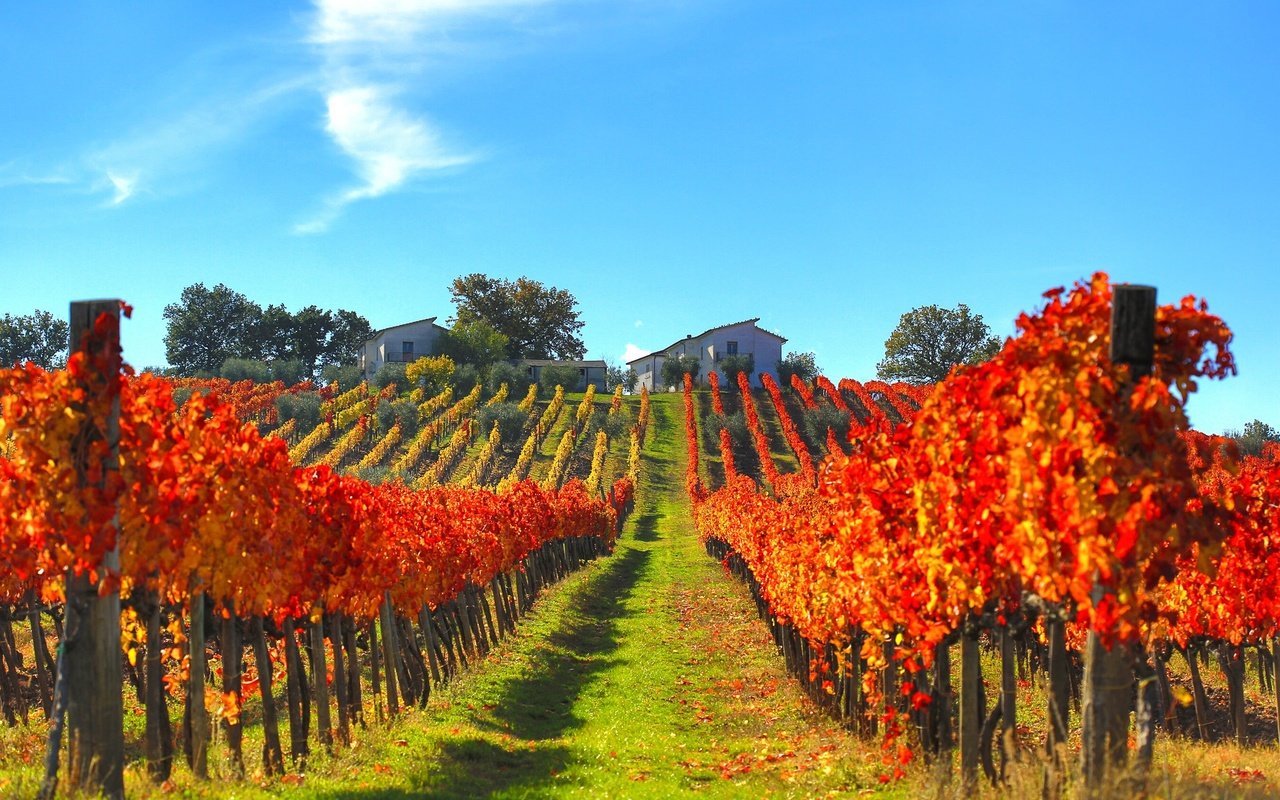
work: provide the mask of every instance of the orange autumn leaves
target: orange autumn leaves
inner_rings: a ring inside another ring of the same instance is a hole
[[[196,393],[178,409],[170,382],[147,374],[131,378],[117,355],[104,386],[86,386],[85,356],[73,356],[67,371],[47,372],[34,367],[0,371],[2,446],[0,457],[0,601],[11,601],[32,589],[56,596],[64,567],[95,569],[117,541],[111,521],[119,508],[119,574],[100,577],[151,588],[179,603],[196,590],[245,614],[306,615],[318,606],[359,616],[372,615],[386,592],[406,610],[450,600],[468,581],[482,585],[549,540],[582,535],[613,539],[620,507],[630,500],[630,485],[617,487],[613,504],[590,497],[577,480],[554,492],[520,481],[501,493],[445,486],[417,493],[398,483],[375,486],[322,467],[295,468],[281,439],[261,436],[254,424],[242,422],[243,406]],[[76,451],[97,448],[84,462],[95,464],[102,448],[80,433],[87,418],[105,419],[108,406],[120,401],[120,464],[104,476],[76,472]]]
[[[956,371],[930,394],[897,399],[892,409],[905,418],[920,403],[911,427],[895,427],[869,393],[885,387],[841,382],[870,412],[865,425],[854,425],[851,453],[827,458],[818,490],[787,482],[765,495],[749,479],[731,480],[694,509],[701,533],[727,542],[748,561],[773,612],[814,642],[844,645],[855,627],[898,642],[898,657],[920,665],[931,661],[932,648],[972,613],[1020,602],[1025,592],[1075,610],[1079,623],[1094,626],[1109,639],[1132,639],[1160,615],[1162,588],[1182,568],[1177,555],[1197,547],[1208,554],[1218,549],[1228,508],[1199,494],[1179,433],[1188,427],[1183,405],[1197,378],[1221,378],[1234,371],[1226,325],[1191,298],[1157,312],[1157,356],[1153,377],[1128,383],[1126,367],[1110,364],[1107,354],[1111,288],[1105,275],[1096,275],[1089,283],[1049,293],[1042,311],[1018,319],[1019,332],[990,363]],[[1117,590],[1114,599],[1095,606],[1090,596],[1095,578]],[[863,652],[873,665],[885,659],[875,643]],[[818,386],[835,402],[841,393],[823,378]]]

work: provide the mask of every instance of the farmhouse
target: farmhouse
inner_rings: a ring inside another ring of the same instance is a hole
[[[776,377],[776,366],[782,357],[781,349],[787,338],[758,327],[759,317],[708,329],[697,336],[689,335],[665,348],[627,362],[639,377],[638,386],[652,391],[663,388],[661,375],[663,366],[668,356],[694,355],[700,359],[699,382],[704,382],[707,376],[725,355],[753,355],[756,372],[752,376],[752,384],[759,386],[759,373],[768,373]]]
[[[360,346],[357,362],[366,380],[371,380],[384,363],[409,363],[435,352],[437,338],[448,330],[436,324],[436,317],[431,317],[378,330]]]
[[[565,366],[577,368],[580,380],[578,386],[565,386],[565,391],[585,391],[588,384],[594,384],[599,392],[606,391],[606,362],[602,360],[577,361],[573,360],[522,359],[512,362],[526,370],[528,375],[533,382],[540,382],[542,368],[552,366]]]

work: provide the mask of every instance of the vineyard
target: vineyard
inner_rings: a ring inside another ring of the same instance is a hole
[[[647,405],[643,397],[635,420],[619,396],[598,404],[590,390],[572,407],[561,390],[540,404],[534,386],[519,405],[522,458],[507,458],[496,422],[487,436],[477,434],[478,409],[505,401],[506,384],[485,400],[480,386],[453,402],[448,389],[432,398],[360,385],[343,392],[317,392],[314,387],[169,380],[131,373],[119,358],[117,314],[102,313],[65,370],[50,373],[31,365],[3,373],[3,481],[0,485],[0,605],[2,609],[0,706],[9,725],[28,722],[33,709],[53,720],[44,793],[53,793],[62,720],[66,719],[72,780],[122,793],[120,719],[122,684],[130,683],[145,706],[144,752],[154,781],[168,780],[174,757],[170,702],[184,707],[179,738],[194,775],[208,775],[209,708],[222,723],[235,772],[244,773],[240,731],[251,691],[258,695],[265,738],[261,768],[267,776],[285,772],[273,681],[283,674],[290,762],[302,770],[313,743],[327,749],[349,742],[352,725],[363,725],[370,699],[377,717],[394,717],[403,706],[425,706],[432,691],[507,636],[546,586],[612,549],[621,516],[630,508]],[[277,399],[317,393],[322,420],[309,431],[279,420]],[[538,451],[546,436],[563,431],[552,459]],[[29,660],[18,649],[15,622],[27,627]],[[396,480],[372,483],[351,474],[382,470]],[[381,404],[398,407],[389,426],[377,412]],[[609,467],[609,428],[621,432]],[[205,684],[216,672],[222,685]]]
[[[549,725],[554,698],[580,701],[594,689],[579,673],[599,669],[599,693],[621,703],[592,755],[516,762],[511,755],[459,758],[465,786],[545,791],[542,783],[494,783],[493,772],[528,767],[622,796],[692,792],[792,796],[859,790],[982,792],[987,785],[1052,797],[1133,796],[1152,790],[1157,738],[1197,748],[1224,741],[1273,750],[1280,730],[1280,547],[1280,450],[1241,455],[1231,440],[1190,431],[1184,409],[1198,382],[1234,373],[1228,327],[1193,298],[1141,312],[1127,317],[1134,296],[1101,276],[1047,297],[994,359],[930,387],[832,378],[706,377],[707,386],[654,396],[490,386],[290,386],[133,375],[120,359],[117,316],[97,315],[65,371],[19,368],[0,373],[0,710],[11,729],[47,730],[48,747],[18,785],[52,795],[57,781],[123,794],[124,750],[157,786],[171,786],[181,763],[197,781],[214,777],[291,791],[314,763],[331,763],[381,725],[394,732],[461,712],[487,748],[526,749],[507,734],[509,722],[560,749],[578,721]],[[1266,796],[1275,786],[1260,770],[1232,766],[1225,783],[1242,796]],[[529,694],[469,697],[509,668]],[[705,753],[652,753],[676,729],[691,730]],[[817,715],[786,704],[771,663]],[[765,624],[736,618],[735,591]],[[260,764],[244,756],[246,727],[261,750]],[[120,738],[125,706],[141,721]],[[686,542],[712,557],[686,564]]]
[[[1258,684],[1279,704],[1275,530],[1280,523],[1280,451],[1240,458],[1232,441],[1187,431],[1184,405],[1197,379],[1225,377],[1234,371],[1226,326],[1192,299],[1154,310],[1154,354],[1143,365],[1108,356],[1114,294],[1104,275],[1087,284],[1052,294],[1041,313],[1019,319],[1020,332],[994,360],[927,389],[856,380],[796,382],[790,399],[766,376],[765,393],[778,425],[769,432],[742,376],[733,395],[712,380],[709,412],[686,381],[687,488],[707,551],[748,584],[792,674],[805,684],[814,701],[864,735],[882,739],[886,778],[901,777],[917,755],[949,766],[956,748],[964,786],[973,787],[979,771],[999,786],[1015,762],[1044,765],[1046,793],[1057,796],[1082,777],[1084,792],[1127,795],[1143,792],[1157,727],[1170,736],[1210,739],[1216,723],[1200,672],[1212,656],[1227,678],[1227,729],[1242,747],[1250,743],[1244,695],[1248,652],[1255,653]],[[1019,681],[1042,680],[1046,740],[1028,741],[1017,703]],[[999,654],[998,688],[989,706],[980,663],[982,646]],[[1169,665],[1176,654],[1188,680],[1174,684]],[[960,676],[952,676],[953,649],[959,652]],[[826,459],[820,478],[811,466],[816,457]],[[794,420],[810,422],[804,436]]]

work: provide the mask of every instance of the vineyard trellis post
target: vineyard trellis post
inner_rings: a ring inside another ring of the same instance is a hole
[[[66,580],[66,619],[61,655],[67,718],[69,779],[72,786],[111,798],[123,797],[123,715],[120,612],[119,592],[112,576],[119,574],[118,544],[106,553],[96,576],[87,571],[77,575],[69,569]],[[111,335],[105,340],[91,343],[108,354],[119,351],[120,300],[73,301],[70,307],[70,348],[73,353],[90,346],[97,319],[104,314],[114,318],[115,324],[106,326]],[[85,456],[89,455],[88,442],[104,440],[107,447],[101,465],[79,464],[75,465],[82,476],[97,472],[104,483],[107,475],[119,469],[120,403],[117,393],[105,420],[87,420],[80,436]],[[114,375],[91,375],[86,379],[106,383],[118,379]],[[106,591],[100,591],[97,580],[106,580]],[[110,522],[119,532],[119,514]],[[104,363],[117,363],[110,356]]]
[[[1086,643],[1084,684],[1082,692],[1082,769],[1087,790],[1091,795],[1104,791],[1108,779],[1118,780],[1126,760],[1129,715],[1134,673],[1129,646],[1118,642],[1105,646],[1099,631],[1091,627]],[[1151,373],[1154,358],[1156,287],[1132,285],[1116,285],[1113,291],[1111,322],[1110,358],[1113,364],[1129,365],[1129,379],[1132,383]],[[1095,607],[1117,590],[1095,576],[1092,599]]]

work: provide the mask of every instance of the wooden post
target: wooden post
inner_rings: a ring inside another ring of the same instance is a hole
[[[148,773],[154,782],[162,783],[170,778],[173,754],[172,734],[163,684],[164,668],[162,659],[160,598],[156,592],[150,590],[146,592],[147,605],[145,665],[146,724],[144,752],[146,756]]]
[[[330,711],[330,698],[327,677],[327,656],[324,643],[323,616],[317,610],[317,618],[308,624],[308,628],[312,650],[312,694],[316,707],[317,736],[319,741],[328,753],[332,754],[333,732]]]
[[[62,649],[63,664],[59,678],[64,686],[67,718],[69,779],[72,786],[89,794],[123,798],[123,768],[124,764],[120,608],[118,588],[109,578],[102,593],[88,571],[78,575],[68,569],[66,581],[67,634]],[[120,301],[113,299],[72,302],[70,309],[70,351],[106,357],[108,374],[118,362]],[[119,470],[120,402],[116,395],[104,419],[87,420],[80,437],[87,443],[106,443],[99,464],[89,464],[89,447],[82,449],[75,466],[81,477],[81,486],[87,488],[89,475],[97,472],[104,483],[108,473]],[[97,578],[119,574],[118,544],[105,554]],[[89,375],[87,390],[95,395],[119,378],[114,374]],[[52,772],[41,792],[53,791],[58,743],[53,741],[53,732],[61,730],[57,719],[50,737]],[[102,315],[108,316],[107,336],[95,336],[95,324]],[[118,514],[111,523],[119,534]]]
[[[387,701],[388,715],[393,718],[397,715],[399,705],[396,688],[397,679],[396,656],[396,634],[394,630],[394,612],[392,608],[390,594],[386,592],[380,611],[380,619],[382,631],[382,638],[383,660],[385,668],[386,697]]]
[[[206,600],[203,591],[197,589],[192,595],[190,603],[189,656],[189,679],[187,704],[190,717],[190,765],[195,777],[202,779],[208,779],[207,752],[210,735],[208,715],[205,705],[205,675],[206,669],[204,621]]]
[[[1007,765],[1016,758],[1016,698],[1017,684],[1015,671],[1016,651],[1011,619],[1000,627],[1001,666],[1001,688],[999,704],[1001,708],[1000,737],[1001,764],[999,776],[1001,783],[1006,779]]]
[[[238,706],[242,708],[243,704],[242,687],[242,674],[243,652],[239,630],[239,621],[235,614],[234,604],[229,600],[225,613],[229,615],[222,619],[220,635],[222,654],[223,681],[222,688],[223,695],[234,695]],[[231,718],[223,719],[223,725],[227,738],[227,745],[233,774],[238,778],[244,777],[243,741],[243,727],[240,713]]]
[[[985,710],[980,698],[982,680],[978,636],[976,631],[971,635],[964,631],[960,637],[961,649],[961,665],[960,750],[962,780],[967,792],[975,785],[979,763],[979,741]]]
[[[1069,683],[1064,621],[1056,617],[1056,607],[1053,614],[1047,615],[1045,625],[1048,638],[1048,710],[1049,724],[1046,746],[1048,761],[1048,773],[1045,793],[1047,800],[1058,800],[1062,791],[1062,781],[1067,743],[1067,727],[1069,692]]]
[[[1275,694],[1275,705],[1277,712],[1277,729],[1278,737],[1280,737],[1280,636],[1272,638],[1271,646],[1272,650],[1272,662],[1273,668],[1272,683]]]
[[[254,615],[252,619],[252,634],[255,663],[259,676],[259,688],[263,709],[263,725],[264,738],[263,751],[263,772],[268,776],[283,774],[283,756],[276,711],[272,690],[273,672],[266,640],[264,620],[261,615]]]
[[[936,737],[939,759],[946,767],[945,775],[949,776],[951,757],[954,748],[952,739],[951,716],[952,699],[950,645],[948,639],[939,643],[935,649],[934,676],[933,692],[936,704],[933,709],[935,723],[934,730]]]
[[[1121,646],[1105,647],[1097,630],[1089,630],[1085,654],[1085,675],[1082,704],[1082,765],[1087,793],[1094,794],[1104,791],[1109,777],[1114,783],[1127,760],[1127,740],[1133,673],[1128,648]],[[1150,374],[1154,360],[1156,289],[1148,286],[1118,285],[1113,288],[1111,324],[1110,357],[1113,364],[1129,366],[1129,380],[1134,381]],[[1114,593],[1116,587],[1095,579],[1092,598],[1095,606]]]

